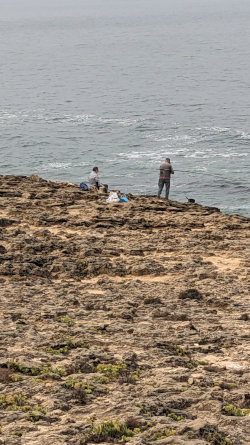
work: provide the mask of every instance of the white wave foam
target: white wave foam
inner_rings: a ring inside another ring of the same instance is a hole
[[[192,158],[196,158],[207,159],[211,157],[211,154],[206,152],[200,151],[196,151],[192,153],[189,153],[191,152],[185,154],[184,157]],[[214,157],[214,154],[213,155]]]
[[[247,132],[243,130],[235,129],[230,127],[226,127],[212,126],[211,127],[207,126],[204,127],[196,127],[195,130],[199,131],[203,131],[218,134],[223,133],[227,133],[232,136],[238,136],[242,139],[245,140],[243,139],[249,140],[250,138],[250,134]]]
[[[110,124],[116,124],[124,127],[135,126],[144,122],[144,119],[126,118],[114,118],[110,117],[110,118],[87,113],[77,114],[76,115],[67,113],[60,115],[57,114],[44,109],[32,109],[34,110],[19,111],[15,113],[13,112],[11,113],[5,110],[0,110],[0,121],[15,120],[13,119],[22,121],[26,118],[38,120],[42,120],[48,123],[66,123],[78,125],[93,124],[101,124],[105,125]]]
[[[79,167],[86,166],[90,165],[89,162],[87,162],[81,161],[81,162],[73,164],[71,165],[74,167]]]
[[[67,123],[68,122],[75,124],[85,124],[90,122],[95,116],[96,115],[88,114],[81,114],[79,115],[74,116],[70,115],[65,115],[65,119]]]
[[[170,134],[166,135],[165,134],[155,135],[155,133],[151,133],[144,136],[147,138],[152,139],[156,142],[168,142],[170,147],[174,144],[179,143],[181,143],[187,145],[192,145],[198,142],[197,137],[185,134],[180,135],[174,134],[175,135]]]
[[[53,170],[66,169],[72,167],[72,165],[71,163],[57,162],[51,162],[53,163],[43,164],[39,167],[39,170],[48,171]]]
[[[249,209],[250,207],[250,205],[247,205],[243,204],[239,206],[220,206],[221,210],[227,209],[232,210],[239,210],[239,211],[243,209]]]
[[[138,159],[147,158],[148,161],[153,160],[157,160],[157,161],[165,157],[166,155],[166,149],[164,148],[160,149],[162,150],[152,151],[153,152],[147,151],[141,151],[121,152],[116,155],[121,158],[129,160],[132,159]],[[167,151],[167,154],[174,154],[168,151]]]
[[[18,115],[19,114],[11,113],[10,113],[6,111],[0,111],[0,124],[3,125],[7,125],[5,126],[11,125],[18,122],[20,119]],[[24,119],[20,120],[23,121],[23,120]]]
[[[135,159],[140,158],[145,156],[149,156],[150,155],[146,152],[133,151],[131,152],[127,152],[129,153],[123,152],[119,153],[116,155],[125,159]]]
[[[217,133],[225,133],[231,131],[231,128],[229,127],[222,127],[216,126],[213,126],[209,127],[197,127],[196,130],[203,131],[201,130]]]
[[[105,124],[118,124],[118,125],[126,127],[133,126],[137,125],[137,124],[142,122],[142,120],[133,119],[127,118],[108,118],[98,117],[97,120],[98,121]]]
[[[0,119],[4,119],[2,120],[8,119],[6,120],[12,119],[16,119],[18,118],[17,114],[6,112],[8,111],[0,111]]]
[[[243,131],[244,132],[239,132],[239,135],[241,139],[245,140],[249,140],[250,138],[250,134],[247,133]]]
[[[242,153],[234,152],[231,152],[227,153],[213,153],[213,156],[222,157],[222,158],[239,157],[245,157],[249,156],[249,153],[244,152]]]
[[[121,152],[117,154],[117,157],[125,160],[136,159],[140,159],[147,158],[147,162],[151,161],[156,162],[160,162],[164,160],[166,156],[172,156],[179,157],[177,156],[186,157],[197,157],[204,158],[208,158],[211,156],[210,153],[199,151],[192,153],[189,148],[177,148],[166,145],[163,145],[154,151],[139,151]]]
[[[75,125],[83,125],[90,124],[88,125],[94,124],[109,125],[116,124],[124,127],[135,126],[140,122],[136,119],[124,118],[107,118],[99,116],[92,114],[86,114],[81,114],[75,115],[65,114],[62,116],[47,116],[43,118],[50,123],[54,122],[61,123],[67,123]]]

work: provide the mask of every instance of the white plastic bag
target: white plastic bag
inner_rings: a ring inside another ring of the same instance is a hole
[[[119,202],[120,199],[119,198],[116,192],[110,192],[109,196],[106,200],[107,203],[115,202]]]

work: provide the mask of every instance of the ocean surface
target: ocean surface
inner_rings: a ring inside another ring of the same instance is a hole
[[[0,72],[1,84],[0,117],[0,174],[37,174],[47,179],[79,183],[86,180],[94,165],[98,165],[102,181],[114,189],[137,194],[157,194],[159,165],[166,157],[170,157],[175,173],[171,182],[170,199],[184,202],[191,197],[201,204],[219,207],[224,212],[250,216],[250,30],[250,0],[0,0]]]

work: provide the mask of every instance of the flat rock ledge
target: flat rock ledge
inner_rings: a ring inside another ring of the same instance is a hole
[[[47,181],[33,175],[29,176],[0,176],[0,353],[0,445],[77,445],[99,443],[164,444],[197,445],[237,445],[250,443],[249,424],[250,409],[249,366],[249,292],[250,286],[249,219],[238,215],[229,216],[214,208],[191,203],[166,202],[153,196],[128,196],[128,203],[107,204],[105,194],[96,191],[82,192],[76,184]]]

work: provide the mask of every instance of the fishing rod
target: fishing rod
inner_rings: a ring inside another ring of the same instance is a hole
[[[176,169],[173,171],[178,172],[182,172],[190,174],[200,174],[210,176],[216,176],[221,178],[222,179],[227,179],[225,178],[220,177],[222,176],[220,175],[214,174],[210,173],[212,174],[202,172],[194,171],[196,172],[191,171],[193,172],[189,171],[177,170]],[[118,185],[127,185],[127,183],[125,184],[118,183],[120,184]]]
[[[177,172],[182,172],[190,174],[198,174],[212,176],[216,176],[222,178],[220,179],[225,179],[221,177],[223,176],[216,174],[212,173],[208,173],[195,171],[191,171],[175,170],[177,169],[173,170]]]
[[[229,183],[233,182],[228,178],[224,176],[217,174],[213,173],[209,173],[194,171],[190,171],[176,170],[176,169],[173,171],[179,172],[183,172],[191,175],[194,174],[198,174],[202,175],[211,176],[217,177],[224,181],[231,182]],[[239,178],[235,178],[234,181],[235,184],[235,181],[239,181],[241,184],[242,180]],[[223,174],[223,171],[222,172]]]
[[[212,173],[208,173],[196,171],[188,171],[176,169],[173,170],[176,172],[181,172],[186,173],[190,175],[196,174],[201,175],[203,175],[217,177],[224,181],[231,182],[230,179],[227,178],[222,176],[223,175]],[[126,183],[124,184],[122,183],[117,184],[120,186],[125,186],[128,184]],[[176,178],[172,177],[174,181],[174,179]],[[240,182],[240,179],[239,180]]]

